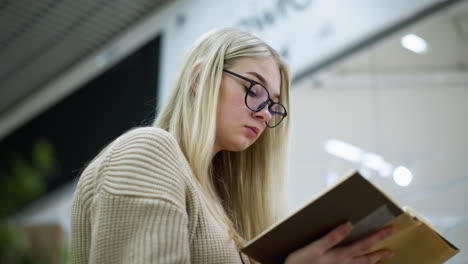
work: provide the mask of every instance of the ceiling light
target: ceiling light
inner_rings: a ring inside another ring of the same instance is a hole
[[[428,50],[428,45],[426,41],[422,38],[414,34],[409,34],[403,37],[402,37],[400,42],[403,47],[415,53],[419,54],[423,54],[427,52]]]
[[[384,161],[381,165],[379,169],[378,168],[379,175],[385,178],[385,177],[389,177],[392,173],[393,169],[393,166],[389,163]]]
[[[393,178],[396,183],[401,186],[408,186],[411,182],[413,177],[411,171],[405,167],[401,166],[398,167],[394,169]]]
[[[350,144],[337,140],[328,140],[325,144],[325,149],[328,153],[353,162],[360,162],[362,158],[363,152],[362,150]]]
[[[384,160],[382,156],[373,153],[369,153],[369,152],[365,154],[362,160],[363,165],[364,165],[369,168],[376,170],[379,170],[384,162]]]
[[[361,165],[360,170],[365,170],[360,173],[364,176],[371,174],[367,171],[371,169],[377,171],[380,176],[385,178],[391,176],[393,171],[393,178],[398,185],[402,186],[406,186],[410,184],[412,180],[412,174],[406,167],[399,167],[395,169],[393,165],[384,160],[383,156],[363,150],[358,147],[336,139],[330,139],[325,142],[324,147],[326,152],[338,157]],[[328,176],[327,177],[327,183],[333,182],[336,175]]]

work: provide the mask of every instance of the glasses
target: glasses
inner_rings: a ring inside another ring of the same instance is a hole
[[[234,76],[249,82],[250,86],[247,88],[246,86],[245,104],[251,111],[258,112],[260,111],[268,105],[268,109],[271,115],[271,119],[264,123],[270,128],[278,126],[287,115],[286,109],[283,105],[278,102],[274,102],[270,97],[268,90],[261,84],[253,80],[225,69],[223,71]]]

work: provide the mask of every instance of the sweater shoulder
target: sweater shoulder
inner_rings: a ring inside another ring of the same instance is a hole
[[[117,147],[130,147],[137,146],[139,143],[144,142],[149,143],[148,146],[149,148],[154,147],[158,148],[158,146],[164,147],[159,150],[164,151],[171,152],[180,151],[180,148],[176,140],[171,133],[160,128],[154,127],[137,127],[139,128],[134,128],[126,132],[120,136],[115,140]]]
[[[188,183],[193,177],[188,163],[175,138],[168,132],[159,128],[151,127],[138,127],[130,130],[120,136],[98,155],[100,158],[92,165],[93,169],[89,172],[91,180],[87,182],[93,185],[94,193],[103,191],[113,195],[147,198],[153,198],[162,199],[173,203],[184,208],[185,194]]]

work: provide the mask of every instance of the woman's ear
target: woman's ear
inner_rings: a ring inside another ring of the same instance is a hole
[[[201,67],[202,61],[198,61],[196,62],[195,62],[192,68],[191,75],[191,88],[194,94],[196,94],[197,91],[200,74]]]

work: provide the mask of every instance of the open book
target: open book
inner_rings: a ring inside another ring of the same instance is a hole
[[[344,246],[360,239],[382,227],[391,224],[396,227],[396,232],[391,236],[380,242],[373,248],[369,252],[384,248],[390,249],[396,254],[391,258],[384,261],[385,264],[402,264],[411,263],[438,264],[444,262],[460,251],[445,239],[428,223],[414,211],[409,209],[403,209],[398,205],[382,191],[356,172],[343,178],[337,183],[329,188],[320,196],[291,215],[260,234],[246,245],[242,250],[245,254],[262,263],[283,263],[286,257],[294,251],[305,246],[324,235],[340,224],[350,220],[353,225],[353,229],[349,236],[338,246]]]

